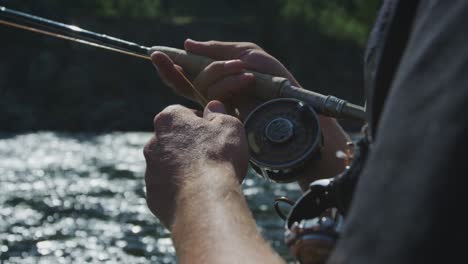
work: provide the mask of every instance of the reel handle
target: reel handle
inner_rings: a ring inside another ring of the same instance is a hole
[[[258,98],[266,101],[277,98],[294,98],[302,101],[308,104],[321,114],[333,117],[342,118],[344,117],[362,121],[366,120],[364,107],[351,104],[344,100],[331,96],[327,96],[294,86],[286,78],[274,76],[253,71],[245,71],[254,74],[256,81],[256,85],[255,94]],[[154,46],[149,49],[149,54],[158,51],[166,54],[177,64],[183,67],[186,72],[192,76],[198,75],[203,69],[214,61],[213,59],[206,57],[190,53],[180,49],[162,46]]]

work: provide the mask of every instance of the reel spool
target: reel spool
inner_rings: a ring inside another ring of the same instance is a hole
[[[285,183],[297,180],[297,173],[302,167],[306,163],[320,158],[321,149],[323,145],[323,140],[319,122],[317,115],[311,107],[300,100],[289,98],[282,98],[268,101],[255,109],[249,114],[244,123],[251,157],[250,162],[256,172],[266,178],[276,182]]]

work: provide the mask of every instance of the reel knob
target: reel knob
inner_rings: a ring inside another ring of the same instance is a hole
[[[285,183],[297,180],[296,174],[307,161],[311,161],[319,158],[323,142],[319,121],[315,112],[310,106],[299,100],[290,98],[281,98],[268,101],[254,109],[248,116],[244,123],[251,157],[250,162],[255,171],[264,177],[273,181]]]

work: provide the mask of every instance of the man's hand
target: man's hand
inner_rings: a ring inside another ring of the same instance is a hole
[[[255,80],[251,73],[243,73],[242,70],[251,70],[276,76],[288,78],[293,84],[299,86],[294,78],[280,62],[253,43],[239,42],[223,42],[215,41],[199,42],[191,40],[186,40],[184,46],[188,52],[214,59],[215,61],[202,70],[198,76],[194,76],[193,82],[194,86],[198,89],[207,100],[220,100],[228,106],[228,112],[233,113],[232,109],[236,108],[240,113],[240,118],[244,117],[254,107],[261,102],[249,93],[254,89]],[[152,56],[152,60],[163,80],[179,94],[196,101],[198,98],[191,87],[184,78],[180,75],[179,71],[183,71],[182,65],[175,65],[169,57],[160,52],[155,52]]]
[[[216,170],[225,175],[216,175],[221,178],[234,176],[238,183],[242,181],[246,173],[249,157],[242,123],[237,119],[226,114],[223,106],[220,102],[214,101],[208,104],[203,113],[180,106],[169,106],[154,118],[155,135],[144,148],[144,152],[147,163],[146,177],[147,199],[149,208],[161,221],[166,227],[171,228],[179,198],[183,197],[189,190],[196,191],[196,187],[200,187],[202,192],[213,184],[209,181],[216,182],[221,179],[206,178],[210,175],[210,170]]]
[[[171,232],[179,263],[282,263],[282,261],[259,235],[253,218],[248,208],[239,184],[245,176],[249,157],[242,124],[238,119],[225,114],[225,110],[221,102],[213,101],[206,106],[203,114],[180,106],[170,106],[154,118],[155,135],[145,147],[144,152],[147,163],[146,178],[147,202],[150,209]]]

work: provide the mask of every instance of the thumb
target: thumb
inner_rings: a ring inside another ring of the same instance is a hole
[[[166,84],[174,89],[178,93],[184,96],[193,98],[193,91],[190,85],[181,73],[182,69],[180,66],[174,64],[170,57],[165,54],[161,52],[155,52],[151,55],[151,59],[159,74],[162,79]]]
[[[204,118],[210,120],[210,121],[214,119],[217,115],[222,114],[227,114],[226,110],[223,104],[219,101],[213,100],[215,101],[210,101],[206,106],[204,110],[203,117]]]

